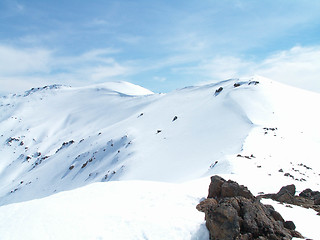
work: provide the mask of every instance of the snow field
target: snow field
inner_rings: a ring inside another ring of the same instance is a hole
[[[193,183],[187,185],[141,181],[115,181],[106,183],[95,183],[85,187],[70,191],[59,193],[46,198],[8,205],[0,207],[0,229],[1,239],[6,240],[23,239],[27,240],[46,239],[140,239],[193,239],[208,239],[208,233],[204,224],[204,215],[195,209],[199,199],[208,193],[200,186],[201,191],[197,185]]]

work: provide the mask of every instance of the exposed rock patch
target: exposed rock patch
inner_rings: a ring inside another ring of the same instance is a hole
[[[244,186],[230,180],[227,181],[218,176],[212,176],[209,188],[208,198],[197,205],[198,210],[205,213],[206,225],[210,233],[210,240],[238,240],[261,239],[271,239],[275,240],[286,239],[291,239],[294,237],[298,237],[302,238],[302,236],[299,232],[295,231],[295,227],[293,222],[289,221],[286,222],[279,213],[275,211],[273,207],[269,205],[263,205],[258,198],[254,197],[252,193]]]
[[[293,185],[288,185],[281,188],[278,193],[260,195],[261,197],[266,198],[270,198],[276,201],[278,201],[282,203],[286,203],[295,205],[300,206],[306,208],[311,208],[318,212],[318,215],[320,215],[320,192],[318,191],[312,191],[312,190],[308,188],[302,191],[299,195],[299,196],[295,195],[296,191],[295,190],[295,185],[291,184]]]

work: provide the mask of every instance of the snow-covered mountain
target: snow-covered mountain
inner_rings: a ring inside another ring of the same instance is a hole
[[[56,224],[44,226],[39,233],[23,239],[45,239],[47,235],[54,239],[135,239],[164,239],[164,232],[170,235],[167,239],[206,239],[207,233],[203,224],[203,217],[194,207],[206,194],[210,175],[217,174],[236,180],[250,188],[254,194],[276,192],[285,184],[294,183],[299,191],[308,187],[319,191],[320,175],[320,95],[291,87],[260,77],[244,79],[233,79],[213,84],[182,89],[166,94],[155,94],[144,88],[125,82],[109,83],[87,87],[75,88],[55,85],[32,89],[20,95],[11,95],[0,99],[0,205],[0,215],[7,217],[0,219],[0,234],[8,239],[18,239],[19,234],[29,229],[32,224],[38,225],[48,215]],[[16,222],[23,221],[18,218],[30,222],[20,229],[20,233],[8,230]],[[77,219],[89,216],[91,229]],[[61,228],[71,222],[73,227],[62,232]],[[124,207],[124,209],[114,212],[110,206]],[[178,219],[168,222],[171,212]],[[39,212],[29,220],[25,218],[35,212]],[[67,204],[57,211],[54,206]],[[121,201],[127,197],[127,202],[132,198],[131,204]],[[60,193],[59,192],[73,189],[77,190]],[[181,209],[176,206],[184,202]],[[162,220],[153,220],[158,216]],[[77,210],[82,211],[78,217]],[[115,229],[118,223],[119,230]]]

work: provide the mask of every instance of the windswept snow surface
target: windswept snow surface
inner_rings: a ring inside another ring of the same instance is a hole
[[[39,219],[49,220],[38,235],[32,235],[33,239],[64,239],[59,230],[73,240],[72,234],[79,234],[76,239],[105,239],[122,234],[118,239],[164,239],[160,232],[164,231],[174,235],[165,239],[203,239],[207,239],[207,232],[200,227],[205,223],[195,209],[197,202],[206,195],[210,176],[216,174],[248,186],[254,194],[276,192],[284,185],[295,183],[298,192],[306,188],[320,191],[320,109],[320,95],[291,87],[260,77],[243,79],[231,79],[215,84],[181,89],[167,94],[155,94],[139,86],[124,82],[109,83],[87,87],[75,88],[55,85],[30,90],[20,95],[11,95],[0,99],[0,206],[0,222],[6,222],[0,230],[0,236],[9,236],[3,239],[18,239],[14,229],[19,218],[34,224],[24,228],[23,232],[40,224]],[[171,215],[165,205],[170,204],[169,209],[185,206],[186,216],[179,219],[180,210]],[[320,238],[316,226],[313,233],[299,225],[298,231],[307,236]],[[120,209],[124,200],[128,211],[121,210],[112,223],[114,206]],[[127,235],[123,228],[131,229],[136,235]],[[145,212],[140,206],[135,210],[134,206],[147,205]],[[320,216],[315,216],[315,224],[319,225]],[[133,195],[127,193],[132,189],[136,190]],[[83,223],[90,218],[89,226]],[[80,200],[90,198],[90,203]],[[131,220],[125,222],[126,216]],[[187,183],[191,185],[185,189]],[[159,195],[163,198],[155,199]]]
[[[4,206],[0,208],[0,227],[1,239],[22,239],[26,240],[45,239],[63,240],[68,239],[119,239],[128,240],[132,239],[141,240],[150,239],[155,240],[160,239],[185,240],[208,239],[208,232],[203,221],[203,214],[197,211],[195,207],[198,203],[201,190],[208,190],[191,187],[195,184],[189,184],[190,188],[183,184],[176,184],[141,181],[115,181],[106,183],[95,183],[83,188],[71,191],[59,193],[50,197],[21,203]],[[208,184],[207,180],[204,185]]]

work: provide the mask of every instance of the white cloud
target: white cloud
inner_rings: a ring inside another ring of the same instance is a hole
[[[0,92],[19,92],[34,87],[57,83],[71,85],[82,85],[117,80],[122,80],[134,75],[139,78],[139,74],[150,73],[155,84],[167,81],[168,75],[173,74],[181,79],[194,79],[194,81],[216,81],[245,76],[260,75],[288,84],[313,91],[320,92],[320,46],[306,47],[297,46],[289,50],[277,52],[259,61],[248,60],[244,57],[228,56],[218,56],[211,58],[201,58],[201,55],[193,54],[178,54],[169,56],[165,58],[151,61],[144,59],[122,62],[117,61],[113,55],[121,51],[112,48],[96,49],[74,56],[58,56],[56,52],[41,48],[15,48],[10,46],[0,45]],[[159,74],[165,77],[158,77]]]
[[[158,82],[164,82],[168,79],[165,77],[154,76],[153,79],[154,80]]]
[[[2,94],[6,92],[18,92],[33,87],[57,83],[71,85],[80,85],[115,80],[132,72],[131,67],[118,63],[111,55],[120,51],[116,49],[107,48],[105,49],[95,49],[76,56],[59,56],[53,51],[40,48],[15,48],[11,46],[0,45],[0,90]]]
[[[95,26],[108,25],[109,23],[109,22],[103,19],[97,18],[95,18],[86,25],[91,26]]]
[[[85,72],[89,77],[91,79],[96,82],[98,82],[109,79],[113,77],[124,75],[128,73],[129,71],[129,69],[115,62],[109,66],[100,66],[92,68],[85,70]]]
[[[49,63],[51,59],[51,53],[49,50],[37,48],[19,49],[14,48],[9,46],[0,46],[0,75],[8,75],[25,74],[39,72],[49,72]]]
[[[273,55],[266,59],[256,66],[256,73],[263,76],[298,87],[314,91],[320,92],[320,47],[318,46],[316,47],[295,47],[287,51],[283,51]]]
[[[190,74],[197,75],[197,74],[202,75],[206,80],[210,79],[215,81],[244,76],[259,75],[287,84],[297,87],[313,91],[320,92],[320,46],[310,47],[305,47],[297,46],[288,50],[279,52],[269,56],[262,60],[256,62],[242,58],[229,56],[217,57],[201,62],[198,67],[183,69],[185,71],[189,71]]]

